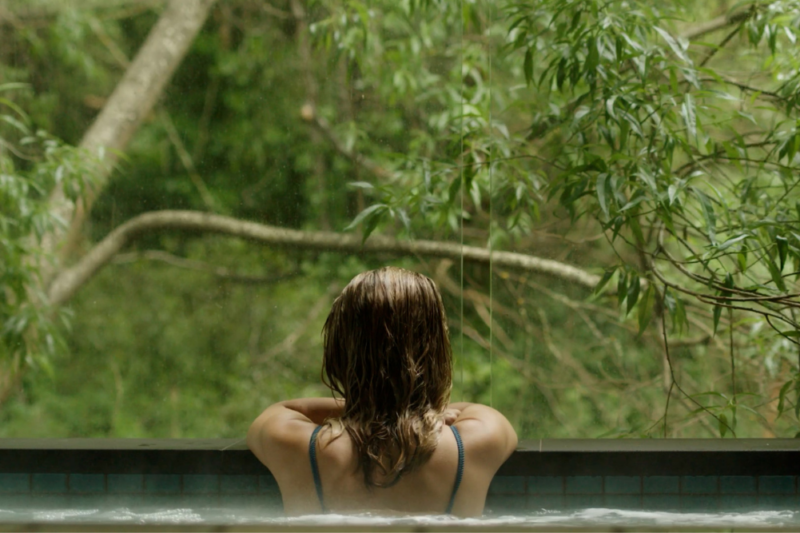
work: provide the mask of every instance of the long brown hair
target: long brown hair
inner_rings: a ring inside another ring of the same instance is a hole
[[[333,392],[345,399],[345,410],[339,421],[352,439],[367,486],[388,487],[397,482],[401,477],[429,459],[436,447],[443,422],[443,413],[449,402],[452,380],[452,357],[445,310],[435,282],[423,275],[392,266],[358,274],[344,289],[334,302],[323,329],[324,344],[323,381]]]

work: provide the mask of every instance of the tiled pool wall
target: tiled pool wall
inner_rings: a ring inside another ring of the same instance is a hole
[[[743,511],[761,509],[773,509],[777,510],[800,509],[800,497],[797,490],[798,476],[496,476],[491,485],[486,508],[496,512],[517,512],[534,510],[604,508],[635,510],[703,511]]]
[[[760,509],[799,510],[800,440],[684,441],[550,441],[524,442],[501,469],[490,486],[486,509],[489,514],[516,514],[533,511],[596,508],[689,511],[744,511]],[[94,497],[123,501],[184,501],[202,497],[224,505],[225,501],[245,502],[281,510],[280,494],[274,478],[239,441],[39,440],[0,440],[0,506],[44,501]]]
[[[800,496],[798,492],[798,476],[496,476],[490,486],[486,510],[492,513],[518,513],[527,511],[596,508],[696,511],[739,511],[761,509],[800,509]],[[277,510],[281,509],[280,493],[272,475],[152,474],[0,473],[0,508],[3,501],[17,502],[51,496],[67,497],[98,496],[167,499],[178,497],[189,499],[200,496],[209,497],[222,504],[226,499],[258,501]]]

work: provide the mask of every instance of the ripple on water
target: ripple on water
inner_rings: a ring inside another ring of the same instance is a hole
[[[609,526],[665,526],[718,527],[730,526],[745,527],[763,527],[800,526],[800,512],[787,510],[783,511],[719,512],[714,513],[622,510],[599,508],[570,511],[543,510],[523,515],[498,515],[467,519],[458,519],[445,515],[388,517],[371,514],[344,515],[338,514],[310,515],[299,517],[278,517],[272,512],[253,506],[197,506],[187,507],[136,507],[124,506],[109,508],[101,506],[61,508],[0,509],[0,522],[53,522],[163,524],[242,524],[340,526],[344,524],[358,526],[429,526],[457,524],[461,526],[560,526],[564,527]]]
[[[369,515],[314,515],[282,519],[282,524],[334,525],[345,523],[356,525],[446,525],[454,522],[466,526],[578,526],[614,525],[631,526],[727,526],[754,527],[800,525],[800,513],[792,511],[757,511],[737,513],[687,513],[660,511],[633,511],[599,508],[592,508],[583,510],[568,512],[547,510],[521,515],[485,516],[480,518],[456,519],[446,516],[422,516],[399,518],[388,518]]]

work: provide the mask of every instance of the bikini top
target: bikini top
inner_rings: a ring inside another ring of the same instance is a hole
[[[322,426],[317,426],[312,433],[309,445],[309,457],[316,491],[323,513],[327,513],[324,502],[322,487],[318,464],[316,454],[316,442],[317,436]],[[454,434],[458,449],[458,464],[455,482],[445,514],[451,514],[455,500],[456,495],[462,479],[464,467],[464,453],[463,444],[458,430],[453,426],[449,426]]]

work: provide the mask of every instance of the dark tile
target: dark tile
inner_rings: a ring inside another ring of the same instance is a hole
[[[720,494],[752,494],[756,493],[756,478],[753,476],[720,476]]]
[[[642,509],[642,497],[638,495],[613,495],[605,494],[604,507],[612,509],[635,510]]]
[[[32,489],[34,492],[51,493],[65,493],[67,490],[67,478],[66,474],[32,474]]]
[[[758,508],[766,510],[789,510],[796,511],[798,507],[798,500],[795,496],[785,495],[758,495]]]
[[[718,476],[682,476],[681,483],[681,494],[718,494]]]
[[[220,501],[221,493],[217,492],[210,492],[202,493],[198,492],[188,493],[185,492],[180,494],[167,494],[167,500],[175,501],[177,504],[177,508],[221,508]],[[156,499],[159,503],[164,499],[160,494]]]
[[[642,491],[642,485],[641,478],[637,476],[606,476],[604,482],[604,490],[605,494],[640,494]]]
[[[125,493],[121,492],[115,493],[108,492],[102,497],[103,505],[109,508],[115,507],[133,509],[137,507],[152,507],[155,501],[152,494],[144,494],[140,488],[140,492],[136,493],[129,492]],[[163,507],[163,502],[170,501],[164,497],[164,500],[159,499],[157,504]]]
[[[28,510],[46,511],[50,509],[67,509],[69,500],[66,494],[62,492],[58,493],[54,492],[50,493],[39,492],[37,493],[31,493],[21,496],[26,496],[30,498],[29,502]]]
[[[16,493],[29,492],[31,489],[31,485],[30,474],[4,473],[0,473],[0,493]]]
[[[217,499],[222,507],[241,509],[252,509],[256,511],[260,514],[265,512],[272,513],[279,515],[283,513],[283,505],[279,495],[267,496],[260,494],[228,494],[220,494]]]
[[[758,508],[757,496],[753,495],[740,495],[728,494],[722,493],[719,498],[719,508],[724,511],[745,512],[753,510]]]
[[[278,494],[280,493],[278,485],[274,477],[270,475],[259,475],[259,486],[260,492],[264,493],[273,494]]]
[[[527,510],[527,498],[523,495],[492,495],[487,496],[486,505],[487,509],[494,513],[502,514],[518,513]]]
[[[566,476],[566,494],[603,494],[603,478],[600,476]]]
[[[794,476],[759,476],[758,481],[758,490],[759,494],[794,494],[795,490],[795,480]]]
[[[564,497],[560,495],[528,495],[527,506],[528,510],[560,510],[564,508]]]
[[[259,489],[258,476],[254,475],[222,475],[220,478],[220,490],[224,493],[257,493]]]
[[[38,494],[32,494],[29,492],[25,493],[3,493],[0,497],[0,509],[20,511],[36,506],[36,504],[42,496]],[[3,525],[5,527],[9,527],[8,525],[9,517],[5,515]]]
[[[181,484],[180,475],[162,474],[152,474],[148,475],[145,475],[145,492],[171,493],[180,493],[181,489]]]
[[[565,496],[564,505],[564,509],[578,509],[601,508],[605,507],[604,498],[602,494],[593,494],[589,495],[577,494],[569,494]]]
[[[107,474],[107,489],[109,493],[141,493],[144,489],[144,477],[140,474]]]
[[[194,474],[192,475],[183,475],[183,492],[189,494],[207,494],[220,492],[220,481],[218,475],[206,475]]]
[[[492,481],[489,488],[489,494],[525,494],[526,485],[524,476],[495,476]]]
[[[717,510],[719,505],[718,497],[714,495],[684,495],[680,497],[681,506],[681,510],[685,511],[704,512],[712,512]]]
[[[530,476],[527,478],[528,486],[528,494],[562,494],[564,490],[564,478],[559,476]]]
[[[671,495],[644,495],[642,501],[642,508],[645,510],[669,510],[676,511],[680,510],[680,497]]]
[[[678,476],[645,476],[643,479],[643,488],[645,494],[675,494],[679,493],[680,483]]]
[[[102,474],[70,474],[68,482],[69,486],[69,491],[72,493],[101,493],[105,492],[105,476]]]

